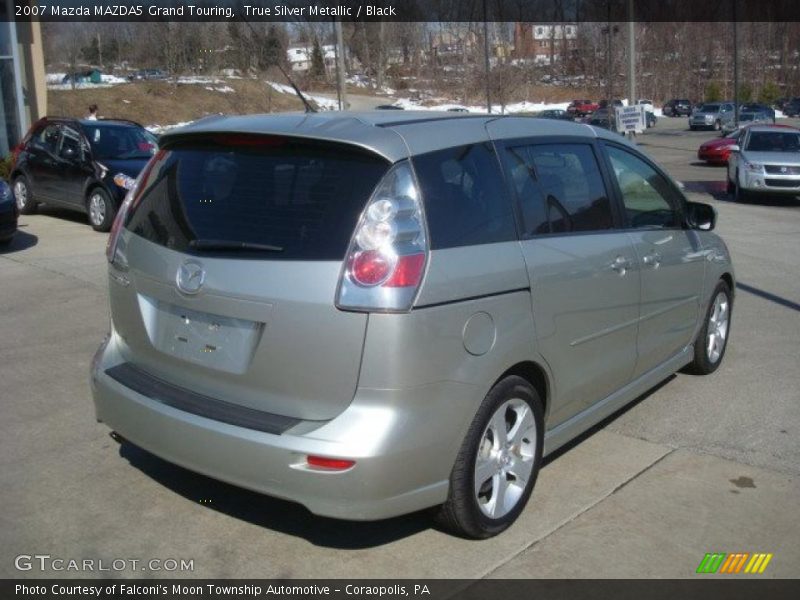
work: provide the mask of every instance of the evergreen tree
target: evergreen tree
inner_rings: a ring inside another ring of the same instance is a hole
[[[315,38],[312,51],[310,73],[311,78],[318,80],[324,79],[326,74],[325,69],[324,57],[318,39]]]

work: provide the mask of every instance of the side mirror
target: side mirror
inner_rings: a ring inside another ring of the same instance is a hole
[[[717,214],[715,209],[710,205],[703,203],[687,201],[686,206],[686,218],[688,226],[692,229],[710,231],[714,229],[716,222]]]
[[[740,146],[738,145],[734,145],[730,146],[730,152],[735,153],[741,152],[740,151]]]

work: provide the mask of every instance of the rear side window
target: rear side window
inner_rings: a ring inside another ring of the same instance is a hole
[[[421,155],[413,159],[423,196],[432,249],[442,249],[470,245],[497,243],[517,239],[512,207],[505,191],[505,186],[495,153],[490,144],[475,144]]]
[[[525,234],[529,235],[607,230],[613,227],[612,209],[592,146],[585,144],[545,144],[509,147],[506,151],[508,168],[522,211]]]
[[[340,146],[322,145],[254,136],[218,136],[239,140],[234,142],[179,145],[167,150],[153,170],[139,205],[126,224],[127,229],[152,242],[181,252],[276,259],[343,260],[359,216],[377,183],[388,168],[388,163],[379,157]]]

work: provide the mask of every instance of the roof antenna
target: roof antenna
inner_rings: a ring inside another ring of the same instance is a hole
[[[304,105],[306,113],[314,113],[318,112],[317,110],[302,93],[297,86],[278,61],[276,65],[293,89],[296,94]],[[246,18],[242,17],[242,20],[246,23],[257,40],[260,40],[260,35]]]

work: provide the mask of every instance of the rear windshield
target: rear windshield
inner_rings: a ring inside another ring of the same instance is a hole
[[[125,228],[147,240],[174,250],[194,254],[268,258],[278,260],[343,260],[359,215],[380,178],[388,170],[388,163],[376,156],[344,147],[253,136],[218,136],[217,140],[170,147],[152,171],[138,207],[128,219]]]

